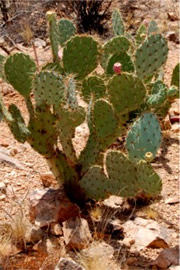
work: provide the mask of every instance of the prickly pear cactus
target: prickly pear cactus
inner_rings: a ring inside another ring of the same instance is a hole
[[[12,104],[7,108],[0,97],[0,112],[16,139],[21,143],[28,142],[32,148],[44,157],[57,180],[63,186],[68,197],[76,203],[80,203],[82,198],[103,199],[112,194],[128,197],[134,197],[142,193],[152,196],[156,196],[160,193],[162,186],[160,178],[151,166],[151,162],[155,156],[161,144],[161,131],[158,117],[166,114],[172,100],[176,95],[179,82],[178,75],[179,65],[174,68],[170,89],[164,82],[161,70],[166,60],[168,51],[167,42],[152,21],[147,28],[144,24],[140,26],[135,37],[125,31],[125,27],[119,12],[115,10],[112,15],[114,34],[116,35],[104,43],[89,35],[75,35],[76,30],[72,22],[66,19],[57,20],[54,12],[47,13],[50,35],[50,40],[52,51],[52,60],[44,65],[37,68],[34,61],[28,55],[21,53],[16,53],[6,58],[0,55],[0,77],[12,86],[23,96],[29,115],[28,120],[24,120],[19,108]],[[88,133],[86,145],[82,151],[77,153],[74,141],[75,135],[82,123],[88,126]],[[123,133],[127,133],[125,154],[110,148]]]

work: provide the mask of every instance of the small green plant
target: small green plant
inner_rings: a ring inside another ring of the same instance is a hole
[[[0,56],[0,76],[24,97],[29,114],[29,122],[26,124],[20,110],[12,103],[7,110],[1,98],[0,105],[0,110],[15,138],[22,143],[26,141],[40,154],[46,159],[50,169],[59,183],[63,186],[68,197],[73,201],[80,204],[88,198],[97,200],[107,198],[111,193],[125,197],[134,197],[140,193],[144,193],[153,197],[160,193],[162,184],[160,178],[149,163],[154,158],[161,143],[161,130],[156,114],[163,116],[170,104],[169,98],[175,97],[177,93],[177,67],[173,73],[171,91],[163,82],[161,69],[167,58],[168,52],[167,41],[160,33],[154,22],[150,23],[149,27],[144,26],[139,29],[135,38],[126,32],[119,11],[113,11],[113,27],[115,36],[103,44],[90,35],[76,35],[76,29],[72,22],[66,19],[56,20],[55,12],[47,12],[53,58],[52,62],[42,66],[40,72],[37,68],[35,63],[29,56],[22,53],[16,53],[6,58]],[[72,142],[76,127],[86,121],[89,129],[89,137],[86,145],[78,157]],[[126,140],[126,154],[119,151],[108,149],[112,144],[122,133],[126,124],[129,129]],[[87,104],[86,108],[79,105],[78,93]],[[131,116],[134,112],[136,116],[133,124]],[[97,68],[100,64],[103,72],[99,73]],[[152,158],[147,160],[147,152]]]

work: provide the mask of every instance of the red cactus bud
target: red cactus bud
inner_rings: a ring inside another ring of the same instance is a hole
[[[113,69],[116,74],[121,74],[122,65],[118,62],[113,65]]]

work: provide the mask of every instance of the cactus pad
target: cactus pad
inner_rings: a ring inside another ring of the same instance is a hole
[[[98,61],[98,54],[99,56],[98,48],[98,44],[92,37],[88,36],[76,36],[72,38],[66,43],[63,54],[63,61],[65,72],[76,74],[78,80],[83,78],[90,73],[97,67]]]
[[[136,35],[135,39],[136,43],[137,46],[141,45],[145,39],[147,35],[147,27],[143,24],[141,24],[138,29]]]
[[[95,132],[99,140],[102,140],[110,136],[115,133],[118,127],[118,120],[115,115],[113,108],[111,104],[104,100],[97,100],[95,103],[93,113],[93,118],[94,122]]]
[[[65,87],[64,86],[61,75],[59,76],[52,72],[44,71],[36,75],[36,77],[34,81],[34,93],[36,102],[38,106],[43,105],[41,104],[53,105],[57,108],[58,108],[64,96]]]
[[[137,159],[144,159],[147,152],[152,152],[154,158],[161,143],[161,131],[159,123],[156,116],[152,113],[146,113],[140,117],[137,121],[135,121],[131,129],[128,133],[126,141],[126,148],[127,148],[130,159],[134,160]]]
[[[139,105],[143,103],[146,94],[146,90],[141,80],[134,76],[129,74],[124,74],[120,75],[114,75],[112,79],[109,81],[108,86],[109,101],[113,104],[115,111],[119,114],[126,114],[130,112],[131,111],[136,110],[139,106]]]
[[[117,55],[113,55],[109,60],[107,65],[107,69],[106,70],[107,74],[114,74],[114,72],[113,68],[114,64],[119,62],[120,64],[121,62],[122,67],[122,71],[125,72],[133,72],[134,70],[134,66],[130,57],[127,53],[124,52],[124,53]]]
[[[138,187],[135,168],[132,163],[125,155],[118,151],[113,150],[115,151],[110,151],[107,153],[105,161],[107,173],[109,177],[110,181],[109,182],[110,186],[109,187],[109,192],[116,195],[125,197],[129,197],[134,196],[136,195],[138,191]]]
[[[127,38],[120,36],[116,36],[118,37],[113,38],[105,43],[102,49],[103,49],[103,52],[101,62],[102,67],[105,69],[109,58],[113,55],[116,54],[120,54],[125,52],[128,51],[130,44],[129,40]]]
[[[97,76],[91,76],[83,80],[82,89],[82,94],[83,98],[87,103],[91,99],[92,95],[94,99],[104,98],[103,97],[105,96],[106,88],[105,83],[104,85],[104,80]]]
[[[36,67],[34,62],[29,56],[22,53],[16,53],[8,58],[4,66],[5,74],[6,78],[11,85],[22,95],[26,97],[30,94],[32,87],[32,79],[33,75],[36,70]]]
[[[178,87],[179,89],[180,77],[180,63],[178,63],[175,67],[173,71],[171,82],[171,85],[174,85]]]
[[[57,136],[56,123],[57,119],[56,118],[50,111],[48,106],[43,105],[38,107],[37,106],[34,118],[30,119],[29,125],[28,128],[31,133],[30,138],[29,136],[28,141],[32,147],[33,148],[38,152],[47,158],[52,156],[54,152],[54,145],[56,145],[57,141]]]
[[[137,165],[135,166],[136,168],[137,180],[138,178],[139,193],[143,192],[144,193],[147,195],[154,196],[158,195],[161,191],[162,187],[162,183],[159,176],[154,170],[151,166],[151,165],[144,161],[139,161]]]
[[[147,104],[151,107],[157,107],[163,104],[166,99],[167,95],[167,86],[161,81],[159,80],[155,82],[153,86],[151,91],[151,95],[149,96],[147,100]]]
[[[70,20],[66,19],[62,19],[57,23],[58,33],[58,40],[60,45],[63,46],[64,46],[65,42],[71,38],[71,37],[75,35],[76,29],[72,22]]]
[[[159,33],[159,29],[156,22],[152,20],[149,24],[148,29],[148,34],[150,37],[150,35]]]
[[[122,18],[120,12],[116,9],[115,9],[112,14],[112,19],[113,31],[115,36],[122,35],[124,34],[124,26]]]
[[[136,58],[135,63],[138,77],[142,78],[146,78],[151,75],[159,69],[165,62],[167,58],[168,51],[167,42],[165,38],[161,35],[160,34],[156,34],[151,36],[137,49],[135,57]]]
[[[30,133],[26,126],[23,118],[19,110],[16,106],[17,105],[11,104],[9,107],[9,111],[11,114],[13,118],[13,120],[9,125],[10,128],[15,138],[18,142],[24,143],[29,135],[30,135]]]

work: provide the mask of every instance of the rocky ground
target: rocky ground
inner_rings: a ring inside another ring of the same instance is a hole
[[[162,196],[159,200],[150,202],[147,206],[136,204],[130,205],[123,202],[121,198],[113,197],[89,210],[91,218],[90,231],[85,220],[74,219],[60,225],[55,222],[45,229],[39,229],[42,221],[53,218],[48,216],[40,218],[33,232],[29,217],[29,210],[30,198],[36,198],[35,206],[37,203],[39,194],[31,195],[34,190],[48,188],[58,188],[58,187],[49,171],[44,159],[27,145],[16,142],[5,123],[1,122],[0,129],[0,236],[7,232],[10,225],[16,224],[15,230],[19,243],[18,247],[14,246],[6,236],[6,241],[0,241],[0,269],[8,270],[13,269],[33,270],[40,269],[54,269],[60,258],[70,258],[77,262],[78,267],[71,261],[60,261],[56,269],[100,270],[105,269],[119,270],[126,269],[134,270],[151,269],[170,269],[178,270],[178,258],[179,205],[179,129],[179,122],[172,125],[168,122],[168,129],[163,132],[163,141],[162,146],[154,162],[153,166],[162,178],[163,184]],[[128,7],[126,0],[112,4],[121,8],[123,13],[129,20],[128,28],[133,30],[133,21],[137,23],[147,17],[151,18],[160,15],[158,20],[165,34],[174,30],[176,39],[169,41],[169,55],[165,70],[165,81],[169,85],[172,70],[178,61],[179,51],[178,37],[176,33],[177,29],[177,19],[172,19],[173,15],[177,17],[176,1],[152,1],[151,5],[145,1],[132,1]],[[5,104],[15,103],[19,106],[27,121],[28,117],[24,102],[21,97],[5,84],[0,83],[1,91]],[[7,44],[7,38],[2,38],[0,45],[4,45],[0,50],[0,54],[5,54],[4,47],[14,52],[19,50],[34,56],[32,47],[25,47],[22,38],[20,43]],[[51,56],[47,38],[36,41],[37,51],[40,64],[49,60]],[[79,151],[87,138],[86,126],[83,126],[76,131],[77,138],[74,143]],[[172,105],[170,113],[179,115],[179,106],[177,100]],[[53,209],[57,209],[57,205],[45,205],[56,215]],[[79,243],[81,252],[73,251]],[[33,214],[36,208],[32,208],[31,213],[31,222],[33,219]],[[10,35],[11,31],[7,29],[9,37],[14,40],[14,36]],[[29,243],[24,247],[24,239]],[[76,236],[77,228],[81,233]],[[90,239],[91,245],[86,245]],[[67,263],[69,268],[64,268]],[[155,261],[159,254],[159,259]]]

